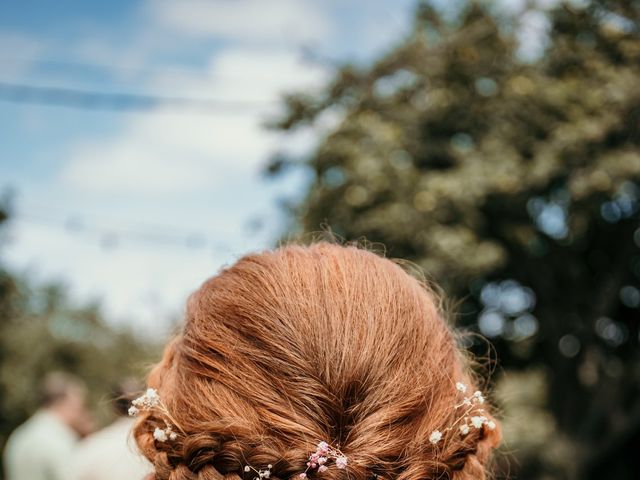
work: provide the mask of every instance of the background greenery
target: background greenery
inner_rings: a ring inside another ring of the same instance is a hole
[[[120,381],[129,377],[142,378],[149,362],[159,355],[159,347],[154,342],[136,337],[131,332],[114,328],[105,322],[97,305],[78,306],[70,302],[64,288],[58,284],[37,285],[9,271],[0,263],[0,451],[2,451],[9,433],[28,418],[38,407],[38,393],[41,380],[50,371],[59,370],[74,373],[86,382],[90,396],[89,401],[97,425],[103,425],[113,419],[112,396]],[[0,207],[0,235],[5,233],[4,224],[7,219],[9,204],[5,201]],[[0,479],[4,477],[0,459]],[[1,249],[4,236],[0,241]]]
[[[411,259],[443,286],[448,296],[459,301],[457,327],[491,338],[498,367],[493,392],[503,411],[506,442],[498,462],[498,478],[541,479],[640,478],[640,352],[639,348],[640,269],[640,2],[629,0],[596,0],[579,2],[547,2],[548,37],[544,54],[531,56],[515,41],[524,18],[509,16],[493,2],[459,2],[445,14],[427,2],[418,3],[412,31],[371,64],[340,66],[332,82],[319,92],[292,93],[285,98],[286,114],[271,126],[284,132],[329,119],[334,121],[309,158],[274,158],[268,169],[271,176],[286,175],[292,168],[308,171],[313,176],[302,198],[290,201],[291,229],[282,235],[305,238],[325,225],[342,237],[384,243],[390,256]],[[36,285],[0,266],[0,450],[9,432],[33,411],[38,381],[50,369],[63,369],[79,374],[91,387],[93,404],[103,421],[107,419],[104,396],[119,378],[140,373],[158,351],[153,342],[106,324],[97,305],[74,306],[60,285]],[[469,341],[468,349],[485,356],[486,343]],[[8,206],[4,203],[0,223],[6,219]]]
[[[639,343],[640,269],[639,188],[640,172],[640,3],[636,1],[596,0],[589,2],[561,2],[545,13],[550,25],[544,55],[524,56],[515,39],[524,17],[508,17],[492,2],[468,2],[454,15],[444,16],[427,2],[418,5],[413,32],[371,65],[344,66],[322,92],[290,94],[287,114],[272,126],[288,131],[330,117],[339,119],[308,158],[275,158],[268,170],[273,176],[298,167],[312,172],[312,180],[302,202],[291,201],[292,230],[302,237],[324,225],[345,239],[363,238],[386,245],[389,256],[413,260],[445,288],[446,294],[460,301],[457,326],[491,338],[499,368],[495,393],[504,410],[506,441],[500,474],[520,478],[640,478],[640,356]],[[486,354],[486,346],[480,342],[468,346],[477,353]]]

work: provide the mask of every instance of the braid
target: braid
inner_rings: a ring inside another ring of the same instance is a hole
[[[154,464],[157,480],[178,479],[225,478],[232,476],[240,478],[244,465],[272,465],[274,474],[269,479],[289,478],[304,470],[309,451],[300,448],[279,450],[278,445],[264,442],[263,437],[252,440],[245,438],[240,439],[231,431],[213,433],[209,431],[180,436],[173,442],[156,442],[151,429],[157,422],[147,415],[137,426],[134,431],[138,445],[147,458]]]
[[[447,460],[447,464],[450,466],[452,474],[452,480],[484,480],[486,477],[487,463],[490,458],[492,450],[498,445],[501,439],[501,431],[492,430],[480,430],[480,433],[473,443],[473,447],[468,450],[460,450],[458,454],[451,457]]]

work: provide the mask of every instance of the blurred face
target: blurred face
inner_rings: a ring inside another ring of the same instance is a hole
[[[85,406],[86,396],[86,392],[83,387],[75,386],[69,389],[66,395],[61,401],[64,406],[64,408],[70,412],[76,413],[84,410]]]
[[[65,423],[75,430],[79,435],[83,436],[91,432],[94,428],[94,422],[89,411],[86,407],[86,391],[83,387],[77,386],[73,386],[68,390],[66,395],[58,401],[54,407],[55,410]]]

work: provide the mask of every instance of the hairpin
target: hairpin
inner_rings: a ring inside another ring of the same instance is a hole
[[[346,469],[348,463],[348,459],[340,450],[330,446],[327,442],[322,441],[317,444],[316,451],[310,454],[305,471],[299,474],[299,479],[305,479],[310,470],[317,470],[318,473],[322,473],[328,470],[327,462],[332,459],[338,469]]]
[[[165,424],[165,428],[163,429],[156,427],[153,433],[154,439],[160,442],[165,442],[168,440],[176,440],[177,434],[173,429],[173,425],[177,425],[168,411],[165,405],[163,404],[157,391],[149,387],[143,395],[133,400],[128,412],[130,416],[135,416],[141,411],[149,411],[155,408],[164,416],[163,420]],[[179,426],[177,428],[182,431]]]
[[[455,422],[443,430],[434,430],[430,435],[429,440],[432,444],[436,444],[442,439],[444,432],[450,431],[458,426],[459,431],[462,436],[468,435],[472,428],[481,429],[484,425],[490,430],[494,430],[496,426],[495,422],[482,415],[470,415],[475,408],[476,413],[484,413],[484,409],[477,407],[486,401],[480,391],[476,391],[470,396],[465,395],[468,389],[464,383],[456,382],[456,390],[464,395],[462,402],[453,406],[454,411],[463,408],[463,412]]]

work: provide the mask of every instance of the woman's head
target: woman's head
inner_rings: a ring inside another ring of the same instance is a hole
[[[456,382],[474,384],[439,309],[435,295],[393,262],[361,249],[319,242],[310,246],[289,246],[243,258],[202,285],[189,299],[183,332],[166,347],[164,358],[150,374],[149,385],[157,389],[175,425],[183,431],[174,441],[160,442],[153,438],[153,430],[164,425],[163,415],[146,412],[136,424],[135,435],[142,452],[155,464],[157,480],[252,478],[256,474],[243,472],[246,464],[258,470],[272,464],[271,478],[290,479],[305,471],[308,457],[319,441],[325,440],[348,456],[348,468],[308,474],[327,480],[367,480],[376,475],[388,480],[451,479],[484,478],[484,464],[499,439],[499,429],[477,428],[462,436],[456,424],[461,415]],[[436,444],[429,440],[434,429],[443,432],[443,438]]]

